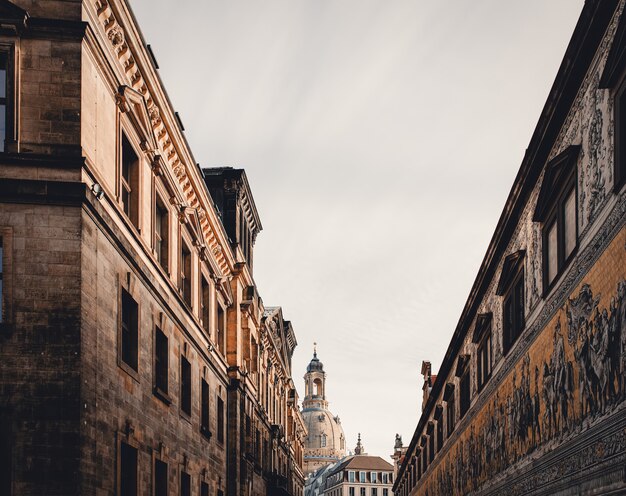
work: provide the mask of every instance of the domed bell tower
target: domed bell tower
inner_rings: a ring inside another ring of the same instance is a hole
[[[307,367],[308,368],[304,377],[305,383],[305,397],[303,400],[303,408],[317,408],[328,409],[328,402],[325,395],[325,383],[326,375],[324,371],[322,361],[321,363],[317,356],[316,344],[315,342],[313,358]]]

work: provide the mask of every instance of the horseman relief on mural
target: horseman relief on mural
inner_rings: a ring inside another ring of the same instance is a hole
[[[451,452],[452,456],[440,465],[436,476],[428,492],[429,496],[473,492],[483,483],[543,445],[583,430],[595,419],[616,407],[626,397],[626,382],[623,377],[626,370],[626,280],[620,280],[607,308],[600,308],[600,295],[594,295],[590,285],[584,284],[575,298],[569,298],[564,308],[565,318],[558,316],[550,335],[550,353],[535,363],[528,352],[511,374],[511,389],[503,396],[499,390],[486,408],[485,422],[477,428],[472,424],[467,434]]]

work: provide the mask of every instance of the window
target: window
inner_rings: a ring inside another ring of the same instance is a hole
[[[577,163],[580,150],[580,146],[570,146],[548,163],[534,214],[533,220],[542,223],[543,256],[543,288],[546,293],[571,259],[577,246],[577,192],[576,188],[577,172]]]
[[[0,323],[2,323],[6,320],[5,315],[5,304],[4,280],[4,251],[3,238],[4,237],[0,236]],[[1,57],[2,52],[0,52]]]
[[[467,367],[460,379],[459,385],[460,393],[460,418],[463,418],[465,414],[468,410],[470,406],[470,380],[469,367]]]
[[[382,493],[383,496],[388,496],[388,490],[387,488],[383,488]]]
[[[168,464],[161,460],[155,458],[154,467],[154,496],[167,496],[168,492]]]
[[[496,292],[496,294],[504,297],[503,306],[503,350],[504,354],[508,353],[512,346],[523,331],[525,323],[524,308],[524,264],[525,250],[520,250],[508,256],[504,262],[500,279]]]
[[[128,292],[122,288],[121,304],[122,308],[121,315],[121,358],[122,362],[136,372],[138,371],[138,305]]]
[[[191,307],[192,303],[191,298],[191,277],[192,257],[191,252],[185,241],[181,239],[181,285],[183,300]]]
[[[362,471],[360,471],[359,474],[359,482],[364,483],[366,482],[366,472]]]
[[[372,483],[376,483],[377,481],[377,472],[371,472],[370,476],[370,480]]]
[[[428,446],[429,456],[429,461],[431,464],[434,459],[435,449],[435,438],[433,433],[431,432],[429,436]]]
[[[191,496],[191,476],[187,472],[181,471],[180,478],[180,496]]]
[[[353,471],[348,471],[348,482],[350,482],[354,483],[356,479],[355,476],[355,472]]]
[[[139,226],[139,159],[133,147],[125,134],[122,134],[121,159],[121,198],[124,212],[137,229]]]
[[[201,487],[200,496],[209,496],[209,486],[207,482],[203,481],[201,483]]]
[[[201,303],[202,307],[201,309],[202,325],[205,332],[208,337],[211,337],[210,314],[211,288],[210,284],[203,275],[201,278]]]
[[[377,489],[378,488],[374,487],[372,488],[371,489],[371,496],[378,496],[377,493]]]
[[[505,354],[509,351],[512,345],[520,335],[524,327],[524,291],[523,270],[517,277],[513,284],[511,289],[505,297],[504,304],[503,341]]]
[[[219,303],[217,306],[217,345],[219,350],[224,354],[225,352],[225,331],[224,333],[225,325],[225,313],[223,308]]]
[[[209,386],[203,377],[201,380],[201,404],[200,425],[200,429],[202,433],[206,436],[210,437],[209,418]]]
[[[444,419],[440,418],[437,421],[436,431],[437,443],[437,451],[439,451],[443,445],[444,438],[443,437],[443,420]]]
[[[120,442],[120,471],[119,482],[120,486],[119,493],[122,496],[137,496],[137,483],[138,479],[137,474],[137,449],[124,442]]]
[[[381,475],[383,485],[384,484],[388,484],[388,474],[387,472],[383,472]]]
[[[326,447],[327,439],[327,438],[326,434],[322,434],[321,437],[321,447]]]
[[[360,496],[366,496],[366,489],[365,487],[361,487],[360,490]]]
[[[489,331],[481,341],[478,347],[477,358],[477,370],[478,390],[481,390],[491,375],[492,367],[492,358],[491,331]]]
[[[449,383],[446,386],[446,390],[444,394],[444,399],[446,402],[446,415],[447,435],[450,436],[455,428],[455,411],[454,390],[454,386]]]
[[[351,486],[349,488],[349,496],[355,496],[355,488]]]
[[[13,118],[13,106],[11,101],[13,93],[12,75],[13,73],[12,47],[10,53],[8,49],[0,50],[0,152],[7,152],[8,144],[14,139]]]
[[[154,358],[154,367],[155,393],[158,395],[163,395],[167,396],[168,392],[169,359],[168,352],[168,337],[157,327],[155,331]]]
[[[180,397],[181,405],[181,410],[188,415],[191,415],[191,398],[192,394],[191,385],[191,365],[185,356],[181,356],[181,381],[180,385],[181,393],[180,392],[181,398]]]
[[[217,439],[220,443],[224,443],[224,418],[225,414],[224,409],[224,402],[219,395],[217,398]]]
[[[164,270],[168,272],[169,264],[169,211],[158,194],[156,196],[154,227],[154,235],[155,239],[154,244],[156,256],[159,263]]]

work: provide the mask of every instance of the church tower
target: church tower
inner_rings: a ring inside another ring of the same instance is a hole
[[[314,350],[313,357],[308,365],[304,376],[305,386],[305,396],[302,403],[302,414],[308,433],[304,446],[304,472],[308,475],[327,465],[331,464],[344,457],[346,453],[345,442],[345,435],[338,416],[334,416],[328,409],[329,402],[326,398],[326,375],[322,362],[318,359],[316,347]]]

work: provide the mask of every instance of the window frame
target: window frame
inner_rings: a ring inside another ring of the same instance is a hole
[[[116,493],[121,496],[137,496],[139,493],[139,449],[138,445],[134,440],[123,434],[118,432],[117,446],[118,450],[117,462]],[[123,492],[123,487],[122,487],[124,478],[122,473],[123,467],[123,462],[122,458],[123,454],[123,447],[124,445],[135,451],[135,487],[134,494],[131,492],[130,494]]]
[[[210,422],[211,418],[210,411],[210,386],[205,377],[201,377],[200,388],[200,415],[199,417],[200,431],[205,438],[210,439],[212,435],[210,428]],[[206,422],[204,421],[206,416]]]
[[[138,299],[134,297],[133,293],[123,285],[120,285],[118,303],[118,366],[139,382],[139,365],[140,351],[139,344],[141,341],[141,307]],[[124,359],[124,298],[126,294],[136,308],[136,321],[135,325],[136,329],[134,341],[134,355],[136,359],[135,367]]]
[[[180,373],[179,386],[180,391],[179,398],[181,416],[191,419],[193,399],[193,389],[192,385],[193,377],[192,363],[185,355],[185,354],[181,352],[179,360],[179,369]]]
[[[189,240],[189,236],[181,229],[179,248],[179,284],[180,294],[183,301],[188,307],[189,309],[193,309],[193,260],[194,258],[192,244]],[[186,262],[185,253],[187,253],[188,259],[188,264],[184,263]]]
[[[161,192],[160,188],[157,186],[154,193],[153,232],[153,250],[158,264],[165,272],[169,276],[171,268],[171,214],[168,202],[164,200],[164,196]],[[165,232],[163,232],[163,221],[165,221]],[[159,216],[159,211],[162,211],[163,216]],[[159,225],[158,231],[156,226]]]
[[[570,176],[560,190],[542,225],[542,260],[543,290],[544,296],[549,293],[577,253],[578,245],[578,193],[577,182],[575,179],[575,174],[570,174]],[[575,211],[574,220],[575,244],[569,255],[565,255],[565,233],[566,218],[565,205],[571,194],[574,194],[574,207]],[[556,226],[556,272],[551,280],[549,276],[549,243],[550,231],[553,226]]]
[[[19,92],[16,90],[18,83],[19,71],[16,71],[16,46],[14,42],[0,42],[0,52],[6,55],[6,81],[4,102],[5,108],[5,135],[3,144],[0,135],[0,153],[10,153],[16,151],[15,146],[16,141],[19,109],[16,96]]]
[[[507,355],[522,334],[525,328],[525,289],[524,270],[522,266],[512,280],[508,288],[503,296],[503,354]],[[513,317],[511,323],[507,317],[507,307],[510,303]],[[519,294],[521,289],[521,297]],[[521,300],[521,308],[519,306]]]
[[[225,433],[226,421],[225,402],[219,393],[217,393],[216,400],[216,404],[217,436],[217,440],[221,445],[225,445]]]
[[[133,133],[127,131],[124,125],[120,125],[118,148],[118,201],[126,218],[137,232],[141,233],[141,197],[142,193],[141,180],[142,159],[141,154],[137,150],[142,148],[135,142]],[[128,146],[136,158],[135,165],[129,169],[127,179],[124,174],[125,144],[128,144]],[[128,206],[124,200],[124,192],[126,191],[129,197]]]
[[[171,403],[171,398],[169,395],[169,367],[170,363],[169,350],[169,336],[164,332],[160,326],[156,325],[154,326],[153,355],[153,393],[156,396],[168,405]],[[163,336],[166,348],[165,353],[165,388],[162,388],[163,384],[160,384],[160,372],[159,367],[162,366],[162,360],[159,356],[159,334]]]
[[[152,496],[161,496],[161,494],[157,492],[157,468],[160,464],[164,465],[165,471],[165,482],[164,495],[167,496],[169,492],[169,464],[167,459],[163,456],[159,454],[155,451],[153,451],[152,468],[152,488],[151,492]]]

